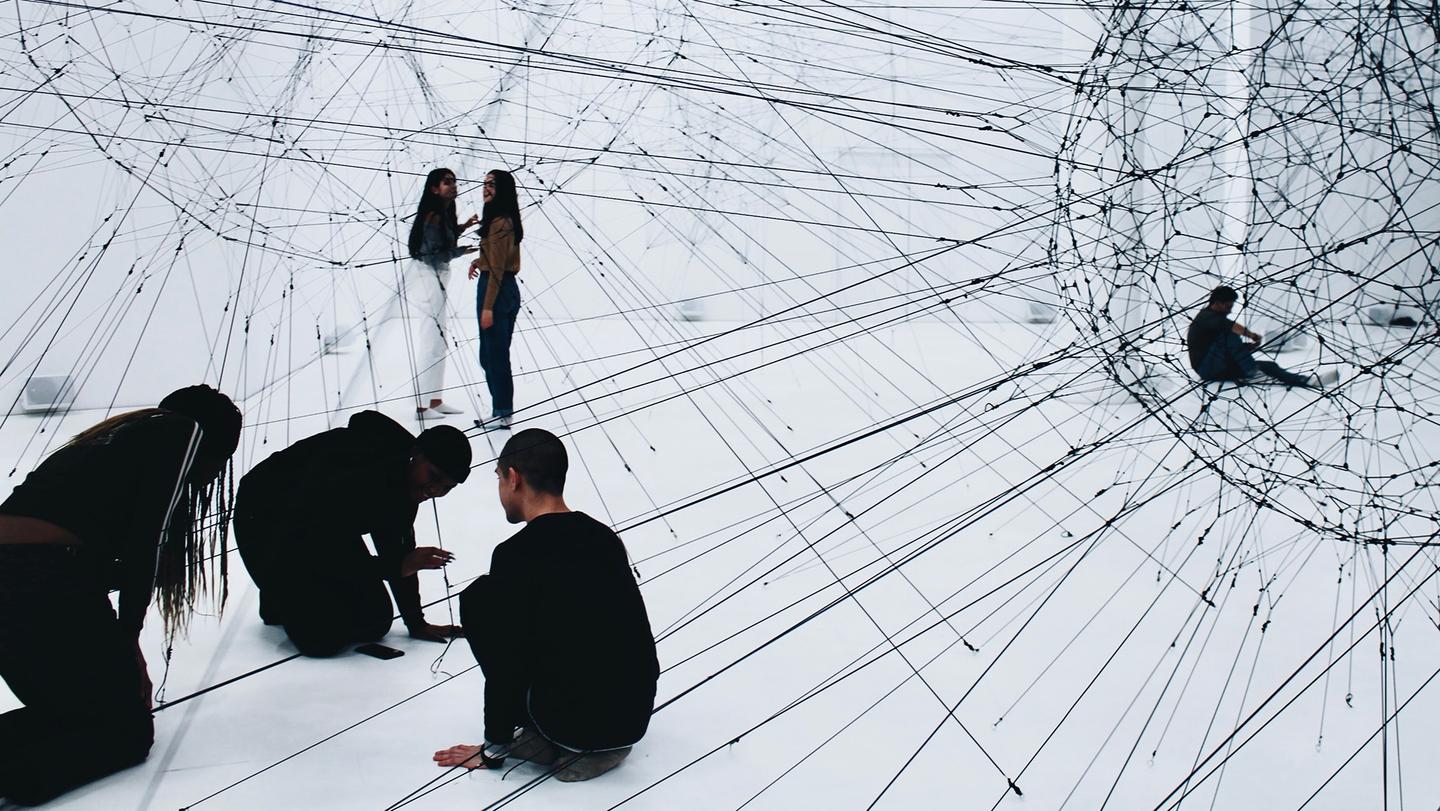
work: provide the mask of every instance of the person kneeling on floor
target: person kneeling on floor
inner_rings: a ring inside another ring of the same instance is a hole
[[[164,622],[167,645],[201,607],[196,600],[209,593],[217,613],[224,605],[227,540],[225,513],[234,453],[240,440],[242,416],[228,396],[203,384],[173,391],[155,407],[115,415],[83,431],[44,460],[0,505],[0,676],[23,705],[0,716],[0,806],[41,804],[73,789],[145,761],[154,742],[153,687],[139,638],[153,599]],[[118,612],[107,595],[118,587]]]
[[[569,782],[591,779],[617,766],[645,734],[653,709],[659,669],[648,616],[622,541],[608,526],[567,506],[562,495],[568,463],[565,447],[555,435],[540,429],[528,429],[515,434],[504,446],[496,466],[500,502],[508,521],[527,525],[494,550],[489,574],[479,577],[460,597],[461,620],[467,639],[486,678],[484,699],[485,745],[459,745],[435,753],[433,759],[443,767],[496,768],[509,756],[554,768],[556,779]]]
[[[435,426],[415,437],[395,421],[376,411],[353,414],[347,425],[306,438],[266,458],[240,480],[234,513],[235,540],[247,569],[260,591],[260,616],[266,624],[280,624],[302,655],[333,656],[349,645],[377,640],[389,632],[394,611],[384,585],[387,580],[411,637],[441,643],[460,634],[460,627],[428,625],[421,610],[417,571],[441,568],[454,557],[439,547],[416,547],[413,525],[420,503],[443,496],[468,477],[471,451],[467,437],[453,426]],[[369,533],[379,557],[370,554],[361,535]]]

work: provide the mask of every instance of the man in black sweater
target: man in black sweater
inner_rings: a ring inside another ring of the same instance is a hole
[[[1314,374],[1304,375],[1289,372],[1272,361],[1254,359],[1251,354],[1259,347],[1260,336],[1228,318],[1239,296],[1233,288],[1221,285],[1212,290],[1206,307],[1198,312],[1187,331],[1187,345],[1190,363],[1201,379],[1208,382],[1231,381],[1239,383],[1257,382],[1269,377],[1289,386],[1317,388],[1335,382],[1339,377],[1332,372],[1323,376]],[[1249,339],[1251,343],[1243,342],[1242,338]]]
[[[509,755],[556,768],[555,777],[565,782],[591,779],[617,766],[646,731],[653,708],[659,669],[646,610],[622,541],[611,529],[585,514],[571,511],[562,497],[568,457],[561,441],[548,431],[527,428],[507,441],[496,464],[499,498],[508,521],[527,525],[494,550],[490,572],[465,589],[460,598],[461,623],[485,677],[485,745],[458,745],[433,755],[442,767],[495,768]]]
[[[453,426],[435,426],[416,437],[385,415],[370,410],[353,415],[346,426],[305,438],[265,459],[242,478],[237,492],[234,520],[236,542],[245,565],[260,590],[260,616],[266,624],[280,624],[303,655],[332,656],[351,644],[377,640],[389,632],[394,611],[384,586],[387,580],[411,637],[440,643],[460,634],[460,627],[428,625],[421,611],[417,571],[445,566],[454,557],[442,548],[416,546],[412,527],[421,502],[443,496],[468,477],[471,454],[468,438]],[[379,557],[370,555],[362,535],[369,533]]]

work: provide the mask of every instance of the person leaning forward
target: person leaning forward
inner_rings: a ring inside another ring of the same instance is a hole
[[[421,610],[417,571],[444,567],[454,556],[438,547],[416,547],[413,526],[420,503],[443,496],[468,477],[471,451],[464,433],[451,426],[434,426],[415,437],[393,420],[375,411],[355,413],[345,425],[304,439],[268,457],[242,478],[237,492],[234,519],[236,542],[244,563],[260,591],[260,615],[265,624],[280,625],[304,656],[332,656],[350,645],[380,639],[391,629],[393,609],[383,584],[387,582],[411,637],[439,643],[462,634],[460,627],[427,624]],[[361,536],[369,533],[378,555],[372,557]]]
[[[490,571],[467,588],[460,597],[461,617],[469,644],[484,673],[484,745],[459,745],[434,753],[434,761],[444,767],[495,768],[510,756],[555,768],[555,779],[568,782],[590,779],[620,764],[646,731],[652,714],[659,668],[645,605],[620,538],[606,525],[565,505],[563,488],[569,461],[560,439],[539,428],[516,433],[503,447],[496,468],[499,499],[508,521],[527,525],[494,549]]]
[[[153,687],[139,638],[153,598],[169,640],[184,629],[203,595],[213,596],[216,613],[223,607],[227,527],[223,517],[233,454],[240,440],[242,416],[230,398],[207,385],[177,389],[153,407],[115,415],[87,429],[50,455],[0,504],[0,676],[23,705],[0,716],[0,806],[35,805],[147,759],[154,740]],[[107,596],[112,586],[118,587],[118,613]]]

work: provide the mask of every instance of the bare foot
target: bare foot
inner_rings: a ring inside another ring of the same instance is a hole
[[[468,769],[475,769],[486,768],[482,761],[481,756],[483,746],[459,744],[434,753],[433,759],[440,767],[447,767],[462,766]]]

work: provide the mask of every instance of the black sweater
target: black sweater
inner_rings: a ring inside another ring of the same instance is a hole
[[[242,478],[236,497],[236,513],[264,524],[269,530],[240,540],[249,544],[280,545],[287,551],[311,550],[320,553],[353,547],[344,542],[369,533],[379,556],[337,555],[327,558],[327,569],[342,577],[389,580],[400,613],[408,625],[422,619],[417,576],[400,577],[402,559],[416,546],[412,528],[418,506],[407,491],[406,473],[415,438],[395,421],[377,412],[367,411],[353,415],[346,426],[305,438],[267,457]]]
[[[202,432],[193,420],[177,413],[160,413],[125,424],[96,441],[64,447],[47,457],[0,505],[0,514],[37,518],[66,529],[79,538],[87,554],[96,555],[110,567],[110,585],[120,590],[118,615],[123,628],[138,635],[150,602],[159,548],[184,492],[184,483]]]
[[[1233,331],[1234,321],[1207,306],[1197,313],[1188,330],[1186,339],[1191,367],[1198,371],[1202,362],[1216,341],[1223,339],[1227,332]]]
[[[483,627],[467,628],[485,674],[485,738],[492,743],[508,743],[516,726],[531,726],[527,714],[544,737],[576,750],[610,749],[633,744],[644,735],[652,711],[659,669],[649,619],[622,542],[610,528],[581,512],[540,515],[494,550],[490,572],[466,590],[467,613],[479,608],[487,619]]]

